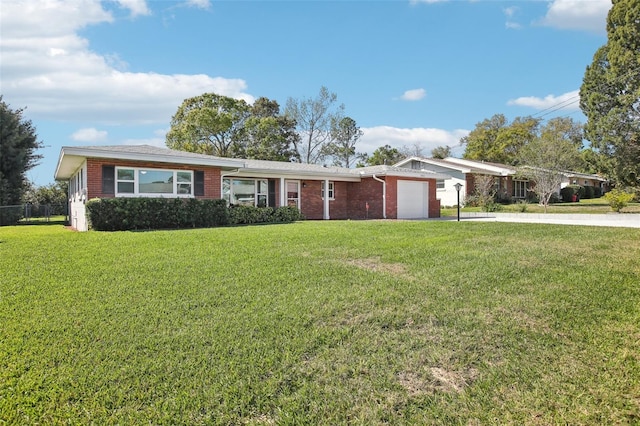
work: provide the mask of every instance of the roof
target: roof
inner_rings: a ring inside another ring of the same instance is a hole
[[[216,166],[225,169],[234,169],[245,166],[242,160],[218,157],[204,154],[191,153],[146,145],[114,145],[108,146],[62,147],[54,176],[56,180],[64,180],[70,178],[87,158],[98,158],[155,162],[162,163],[177,163],[198,166]]]
[[[148,145],[117,145],[107,146],[62,147],[55,174],[55,179],[65,180],[70,178],[87,158],[97,158],[155,162],[160,163],[185,164],[197,166],[210,166],[219,167],[224,171],[229,171],[235,175],[268,177],[273,176],[288,176],[292,178],[310,178],[352,181],[358,181],[363,177],[380,176],[419,177],[437,179],[449,179],[450,176],[425,170],[413,170],[405,168],[392,166],[372,166],[354,169],[332,166],[326,166],[314,164],[245,159],[233,159],[156,147]]]
[[[448,157],[444,159],[439,159],[419,157],[414,156],[405,159],[395,164],[395,166],[400,166],[408,163],[412,161],[417,161],[428,165],[432,165],[457,171],[462,173],[483,174],[505,176],[513,175],[517,172],[513,167],[502,164],[461,159],[452,157]]]

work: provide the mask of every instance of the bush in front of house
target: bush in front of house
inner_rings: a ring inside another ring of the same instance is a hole
[[[569,185],[563,188],[562,188],[560,192],[562,199],[563,202],[573,202],[573,196],[576,195],[576,201],[580,200],[581,194],[580,196],[581,189],[582,187],[578,185]]]
[[[224,200],[213,200],[154,198],[105,198],[88,200],[86,206],[92,229],[106,231],[157,229],[196,228],[222,226],[229,223],[229,214]]]
[[[285,223],[292,222],[303,219],[303,217],[297,208],[289,206],[280,207],[276,208],[268,207],[238,206],[231,206],[229,209],[229,224],[235,225],[265,223]]]
[[[277,208],[263,207],[239,206],[227,207],[224,199],[208,200],[171,198],[105,198],[88,200],[86,206],[92,229],[103,231],[196,228],[216,227],[228,225],[262,223],[278,223],[291,222],[302,219],[302,215],[296,207],[281,207]]]

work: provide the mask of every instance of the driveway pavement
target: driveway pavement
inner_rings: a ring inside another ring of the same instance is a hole
[[[470,220],[502,222],[541,223],[571,225],[594,226],[623,227],[640,228],[640,214],[608,213],[610,214],[546,214],[524,213],[485,213],[461,212],[461,220],[467,221]]]

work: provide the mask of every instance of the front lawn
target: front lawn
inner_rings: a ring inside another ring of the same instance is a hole
[[[0,424],[327,424],[631,424],[640,422],[640,229],[632,229],[477,222],[381,221],[308,222],[280,225],[154,232],[76,233],[57,225],[0,227]]]
[[[547,213],[570,214],[605,214],[613,211],[605,198],[596,198],[594,199],[583,199],[578,202],[562,203],[556,203],[548,205]],[[500,210],[497,212],[508,213],[522,213],[522,205],[515,203],[514,204],[500,205]],[[544,213],[544,207],[536,203],[526,203],[525,213]],[[622,211],[622,213],[640,213],[640,203],[630,203]],[[457,210],[455,206],[441,209],[441,217],[451,217],[457,215]],[[460,212],[478,212],[482,211],[482,207],[462,207]]]

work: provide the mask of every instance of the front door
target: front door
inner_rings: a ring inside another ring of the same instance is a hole
[[[288,180],[285,183],[286,187],[287,201],[287,206],[291,206],[295,207],[299,209],[300,207],[300,181]]]

